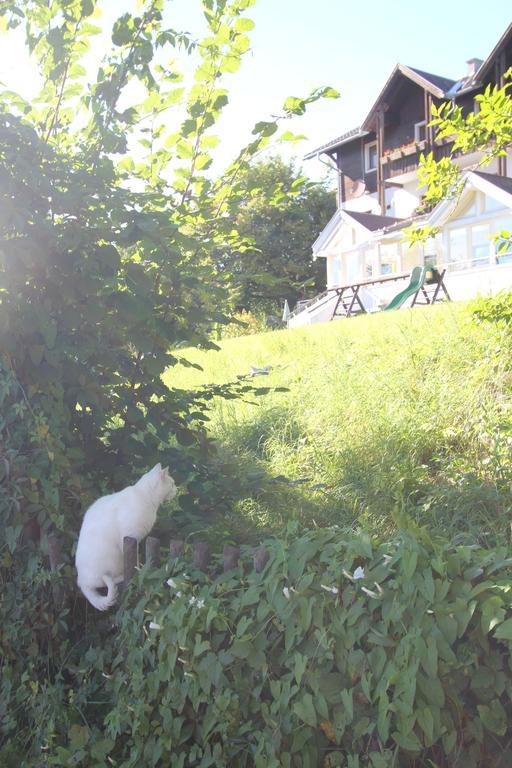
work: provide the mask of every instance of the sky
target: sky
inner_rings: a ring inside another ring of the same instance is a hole
[[[512,19],[511,0],[492,0],[473,11],[469,0],[429,0],[428,4],[406,0],[364,0],[258,0],[248,13],[256,25],[251,34],[251,48],[238,73],[228,76],[225,83],[230,92],[230,103],[219,125],[221,145],[217,151],[216,168],[224,166],[248,139],[254,123],[279,113],[286,96],[306,96],[313,88],[328,85],[341,92],[340,100],[327,99],[311,106],[304,117],[288,121],[284,127],[307,136],[307,140],[289,150],[301,161],[303,156],[329,140],[360,124],[397,62],[455,79],[465,75],[467,60],[472,57],[486,58]],[[19,51],[19,41],[0,39],[0,79],[26,96],[34,86],[35,72]],[[200,35],[204,30],[199,0],[168,0],[165,15],[168,25]],[[105,25],[129,8],[129,0],[102,0]],[[303,163],[304,172],[313,178],[322,178],[328,169],[315,159]]]

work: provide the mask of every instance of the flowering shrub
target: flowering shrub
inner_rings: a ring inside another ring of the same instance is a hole
[[[511,557],[505,548],[492,551],[433,540],[421,530],[416,538],[404,533],[383,544],[362,535],[348,537],[336,529],[324,529],[267,543],[272,555],[262,575],[241,566],[212,580],[179,562],[157,571],[141,571],[118,618],[120,624],[119,653],[107,673],[114,705],[104,722],[117,766],[305,766],[389,767],[509,765],[512,620]]]

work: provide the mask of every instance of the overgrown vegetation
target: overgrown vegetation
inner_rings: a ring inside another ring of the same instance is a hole
[[[257,123],[251,140],[217,182],[209,178],[215,123],[227,101],[223,77],[236,70],[249,46],[251,0],[202,0],[207,32],[200,41],[164,25],[163,0],[142,2],[139,15],[124,14],[113,24],[112,46],[89,84],[83,58],[94,40],[97,5],[91,0],[34,0],[1,4],[0,23],[8,32],[20,24],[43,77],[42,91],[32,104],[5,90],[0,95],[0,765],[5,768],[155,766],[365,765],[374,768],[507,765],[510,705],[510,564],[503,546],[485,551],[478,545],[508,542],[510,499],[510,341],[499,325],[507,323],[509,300],[479,305],[480,325],[470,324],[460,310],[447,307],[261,337],[226,342],[237,355],[236,368],[185,380],[175,366],[196,373],[194,352],[183,353],[183,346],[212,348],[211,333],[228,320],[234,285],[215,255],[235,256],[251,245],[233,226],[234,215],[250,197],[244,174],[252,157],[278,132],[278,119]],[[179,508],[160,527],[248,541],[295,518],[299,526],[269,543],[271,561],[262,576],[237,570],[212,581],[190,570],[143,571],[115,617],[90,614],[74,588],[73,549],[83,508],[102,491],[123,486],[156,460],[169,463],[180,486]],[[194,81],[189,87],[166,57],[180,51],[198,58]],[[283,116],[302,113],[308,103],[336,93],[328,88],[285,101]],[[63,547],[62,563],[50,570],[48,560],[57,533]],[[462,546],[427,533],[424,525],[473,542]],[[273,366],[267,378],[248,380],[249,365]],[[300,528],[334,522],[341,526],[299,535]],[[270,396],[258,410],[251,402],[267,392]],[[224,446],[214,455],[215,434]]]
[[[311,245],[334,213],[336,207],[335,193],[324,184],[312,183],[293,162],[286,163],[278,157],[272,157],[268,160],[254,163],[240,174],[239,181],[251,192],[241,203],[235,217],[236,229],[246,240],[244,251],[222,252],[217,255],[218,263],[232,274],[234,289],[234,299],[237,309],[258,314],[270,313],[280,318],[285,298],[292,307],[298,299],[315,295],[323,290],[325,283],[325,264],[313,260]]]
[[[277,532],[292,519],[304,526],[337,524],[349,529],[359,525],[372,532],[394,531],[408,514],[435,530],[489,544],[509,541],[512,502],[510,448],[512,433],[510,406],[511,395],[510,342],[507,332],[489,321],[476,323],[465,305],[449,304],[272,333],[221,342],[221,352],[188,351],[183,355],[204,368],[175,371],[181,386],[196,386],[201,383],[229,381],[255,367],[272,366],[267,376],[253,378],[263,386],[286,386],[290,392],[270,394],[254,403],[217,401],[210,415],[209,427],[224,448],[224,456],[238,462],[240,476],[253,476],[255,485],[223,528],[239,527],[256,535],[262,530]],[[476,303],[474,310],[494,318],[497,306],[509,306],[510,296]]]
[[[0,507],[1,625],[0,764],[34,765],[68,765],[59,750],[80,723],[100,723],[103,681],[100,670],[88,669],[87,647],[103,645],[109,654],[109,627],[88,618],[81,602],[75,603],[74,573],[70,565],[83,509],[103,491],[121,488],[158,460],[170,465],[180,487],[179,514],[190,522],[230,502],[230,479],[209,464],[212,444],[205,430],[205,404],[214,391],[191,392],[165,387],[159,374],[178,362],[182,345],[212,346],[210,331],[228,320],[232,287],[229,274],[216,268],[213,253],[241,248],[243,240],[232,225],[232,211],[250,191],[237,177],[278,130],[279,117],[256,124],[249,142],[217,181],[207,174],[218,139],[214,127],[228,99],[224,78],[237,70],[249,46],[251,0],[203,0],[205,35],[198,40],[165,24],[163,0],[140,2],[138,14],[125,13],[114,23],[104,57],[93,52],[100,6],[92,0],[32,0],[0,4],[0,32],[21,34],[43,81],[41,91],[31,103],[5,88],[0,93]],[[325,87],[304,98],[288,98],[281,117],[299,114],[316,99],[338,95]],[[64,564],[51,577],[47,559],[50,536],[60,534]],[[195,58],[192,82],[185,82],[178,66],[167,62],[178,53]],[[216,393],[236,398],[249,387],[242,382]],[[63,603],[53,604],[51,579],[58,580]],[[101,766],[105,758],[98,743],[95,758]],[[98,710],[88,702],[99,700]]]
[[[417,530],[414,536],[403,534],[384,542],[365,536],[349,537],[331,528],[299,536],[291,529],[285,539],[269,542],[270,560],[263,574],[244,572],[243,565],[212,581],[178,563],[173,568],[142,575],[133,591],[134,606],[119,613],[121,649],[108,669],[108,686],[115,704],[104,720],[112,754],[118,766],[251,766],[273,768],[280,766],[370,768],[477,768],[484,765],[504,768],[510,764],[512,753],[505,737],[511,714],[512,675],[509,658],[512,641],[510,551],[507,547],[491,551],[448,544]],[[68,746],[69,760],[87,754],[90,748],[88,729],[81,725],[82,743]]]

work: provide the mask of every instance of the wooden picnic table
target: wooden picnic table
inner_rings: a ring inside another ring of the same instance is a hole
[[[402,280],[408,278],[410,274],[408,271],[403,273],[388,275],[381,275],[377,277],[364,279],[348,284],[329,289],[336,292],[338,297],[331,319],[341,315],[348,317],[367,312],[359,296],[359,292],[361,288],[369,287],[389,282]],[[342,311],[339,311],[341,307]]]
[[[331,319],[341,316],[347,317],[368,312],[361,300],[359,293],[361,288],[370,287],[389,282],[397,281],[410,278],[411,272],[403,272],[398,274],[386,275],[381,275],[377,277],[364,279],[348,284],[336,287],[328,290],[335,291],[338,297]],[[420,290],[413,298],[412,306],[422,303],[427,304],[435,303],[441,290],[449,301],[450,299],[443,280],[446,270],[439,271],[435,269],[436,278],[431,285],[422,285],[421,290],[423,300],[419,298]]]

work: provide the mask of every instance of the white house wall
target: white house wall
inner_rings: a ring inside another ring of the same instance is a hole
[[[467,300],[478,295],[487,295],[497,293],[512,286],[512,264],[505,264],[501,265],[449,273],[446,274],[444,280],[451,299],[454,300]]]
[[[385,233],[371,232],[349,218],[343,210],[339,211],[320,250],[315,251],[316,256],[326,257],[327,287],[332,288],[390,274],[410,273],[415,266],[431,263],[446,271],[445,282],[452,299],[467,299],[479,294],[489,294],[512,286],[512,249],[505,255],[498,255],[493,235],[502,230],[512,231],[512,196],[483,176],[469,173],[459,201],[445,201],[437,206],[428,219],[421,221],[440,227],[440,232],[423,245],[409,246],[400,230]],[[389,301],[404,284],[399,281],[368,287],[365,305],[369,311],[373,311]],[[307,324],[331,319],[334,297],[319,303],[294,318],[291,325]],[[392,189],[393,213],[405,215],[408,206],[417,205],[418,198],[413,194],[413,184]],[[508,172],[512,174],[512,157],[508,165]],[[492,164],[484,173],[494,170]]]

